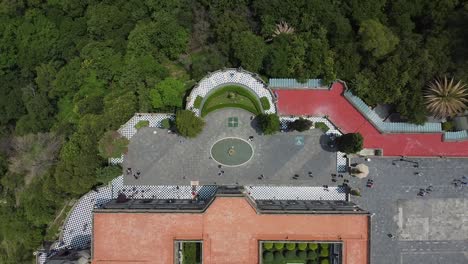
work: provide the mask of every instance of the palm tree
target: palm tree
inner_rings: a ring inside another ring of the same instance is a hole
[[[468,90],[465,84],[460,81],[455,83],[453,77],[449,82],[446,75],[443,80],[437,79],[429,84],[425,94],[426,102],[428,110],[437,118],[443,118],[452,117],[458,114],[463,112],[467,109],[468,97]]]
[[[276,25],[276,28],[274,32],[273,33],[272,37],[275,37],[281,34],[290,34],[294,33],[295,30],[294,27],[288,25],[286,22],[282,21]]]

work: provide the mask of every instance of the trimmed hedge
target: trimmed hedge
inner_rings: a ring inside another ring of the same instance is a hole
[[[298,249],[302,251],[306,250],[308,245],[306,244],[308,243],[298,243],[297,246]]]
[[[316,127],[314,128],[321,129],[325,134],[329,129],[329,128],[325,123],[321,122],[316,122],[314,126]]]
[[[285,258],[288,260],[292,260],[297,258],[297,255],[296,250],[291,250],[293,251],[287,251],[285,254]]]
[[[269,262],[273,261],[274,257],[273,253],[268,251],[266,252],[264,252],[263,256],[263,260]]]
[[[311,250],[312,251],[308,251],[307,257],[312,260],[316,260],[318,257],[318,255],[315,251]]]
[[[320,252],[320,257],[328,257],[329,255],[329,250],[326,248],[322,248]]]
[[[284,261],[285,258],[284,257],[282,253],[280,252],[274,252],[274,261],[276,262],[280,262]]]
[[[263,243],[263,248],[267,250],[272,250],[273,248],[273,243],[268,242],[264,242],[266,243]]]
[[[136,123],[138,124],[135,124],[134,128],[138,130],[139,129],[143,128],[144,127],[148,127],[150,123],[148,120],[142,120],[138,122]]]
[[[316,243],[309,243],[308,245],[309,249],[313,250],[317,250],[318,248],[318,244]]]
[[[203,100],[203,97],[199,96],[197,96],[194,102],[194,108],[195,108],[199,109]]]
[[[296,244],[294,243],[286,243],[286,249],[290,251],[295,250],[296,248]]]
[[[322,243],[321,242],[320,247],[324,249],[328,249],[329,248],[329,244],[327,243]]]
[[[302,260],[306,260],[307,258],[307,253],[304,251],[299,251],[297,254],[300,259]]]
[[[260,100],[263,110],[265,111],[270,109],[270,105],[269,101],[267,97],[261,97]]]
[[[322,259],[320,263],[321,264],[329,264],[329,260],[327,259]]]
[[[277,250],[282,250],[284,247],[284,243],[274,243],[274,248]]]

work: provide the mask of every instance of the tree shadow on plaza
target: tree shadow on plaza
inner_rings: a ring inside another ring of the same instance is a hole
[[[256,116],[252,119],[251,120],[250,124],[251,126],[259,136],[262,135],[263,135],[263,131],[260,128],[258,124],[258,116]]]
[[[326,134],[322,134],[319,140],[321,148],[325,151],[330,152],[337,152],[337,147],[334,139],[328,135]]]

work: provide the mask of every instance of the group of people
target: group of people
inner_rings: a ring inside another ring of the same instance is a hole
[[[141,173],[138,169],[135,174],[134,172],[133,174],[132,168],[127,168],[126,173],[127,176],[134,175],[132,176],[136,179],[139,179]]]
[[[431,193],[432,192],[432,188],[433,188],[431,184],[430,186],[429,186],[426,188],[421,188],[418,193],[417,195],[422,197],[426,195]]]
[[[468,181],[468,177],[466,176],[462,176],[461,179],[454,179],[452,182],[452,184],[456,187],[461,187],[466,186]]]

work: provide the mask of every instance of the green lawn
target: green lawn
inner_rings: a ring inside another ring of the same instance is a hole
[[[202,107],[201,112],[202,116],[205,116],[209,113],[218,109],[229,107],[234,107],[241,108],[250,112],[256,115],[260,114],[262,110],[256,96],[245,88],[239,86],[231,85],[220,88],[209,96],[205,101]]]

